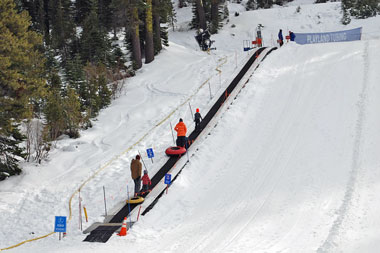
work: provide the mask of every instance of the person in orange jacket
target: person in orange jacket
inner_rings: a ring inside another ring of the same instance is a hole
[[[182,118],[180,118],[178,123],[177,124],[174,129],[177,133],[177,138],[176,142],[177,146],[185,147],[186,140],[186,136],[187,128],[185,124],[183,122]]]

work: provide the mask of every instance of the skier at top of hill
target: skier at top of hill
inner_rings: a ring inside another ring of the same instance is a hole
[[[282,29],[280,29],[278,35],[278,42],[280,46],[280,48],[283,44],[283,38]]]
[[[296,37],[294,33],[291,31],[289,31],[290,41],[295,41],[295,37]]]

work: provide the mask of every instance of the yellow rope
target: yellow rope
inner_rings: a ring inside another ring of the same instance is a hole
[[[113,158],[100,168],[92,175],[80,185],[78,189],[71,195],[69,202],[69,217],[67,223],[72,220],[72,201],[75,195],[90,181],[95,177],[103,170],[109,166],[110,164],[124,155],[131,150],[143,140],[149,133],[162,124],[167,120],[181,107],[188,102],[191,98],[195,96],[204,85],[213,77],[209,77],[206,81],[204,81],[192,95],[176,108],[163,119],[159,122],[143,136],[136,142],[121,153]],[[6,248],[0,249],[0,251],[7,250],[17,247],[25,243],[45,238],[55,233],[54,231],[50,233],[43,236],[28,240],[22,242],[12,246]],[[224,60],[224,62],[218,65],[215,70],[220,74],[222,72],[219,68],[227,62],[227,56],[218,60],[219,61]]]
[[[55,233],[56,232],[51,232],[51,233],[35,238],[27,240],[24,241],[12,246],[5,248],[0,249],[0,251],[7,250],[17,247],[25,243],[30,242],[44,238],[45,238]]]

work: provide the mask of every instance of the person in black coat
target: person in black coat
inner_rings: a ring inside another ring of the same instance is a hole
[[[296,37],[294,33],[290,31],[289,30],[290,41],[295,41],[295,37]]]
[[[280,46],[280,48],[283,44],[283,38],[282,29],[280,29],[278,35],[278,42]]]
[[[197,107],[196,112],[194,116],[195,128],[196,131],[201,131],[201,120],[203,120],[203,119],[199,111],[199,107],[198,109]]]

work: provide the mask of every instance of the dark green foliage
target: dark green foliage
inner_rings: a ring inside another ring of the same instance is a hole
[[[75,11],[76,9],[75,16],[75,20],[77,24],[82,24],[83,22],[90,12],[92,8],[95,3],[95,0],[76,0],[75,3]]]
[[[161,41],[163,45],[168,46],[169,46],[168,34],[167,27],[161,27]]]
[[[292,0],[248,0],[246,4],[246,10],[254,10],[264,8],[264,9],[271,8],[274,4],[282,6],[287,3],[294,1]]]
[[[98,16],[96,12],[95,8],[93,8],[89,15],[85,19],[83,25],[83,30],[80,38],[81,48],[80,52],[81,54],[81,58],[83,62],[100,63],[106,63],[108,57],[110,53],[111,46],[110,41],[105,31],[99,22]]]
[[[378,0],[356,0],[358,1],[354,1],[353,6],[350,11],[350,14],[355,17],[360,19],[364,19],[370,17],[376,16],[376,14],[380,11],[379,6],[380,1]]]
[[[14,124],[12,133],[7,134],[8,138],[0,134],[0,181],[5,179],[10,176],[17,175],[21,173],[21,169],[19,168],[18,163],[21,159],[25,159],[26,155],[22,149],[18,145],[26,138],[20,134],[18,130],[18,126]]]
[[[45,77],[43,55],[40,51],[42,39],[36,32],[30,30],[30,18],[26,11],[19,12],[12,0],[0,0],[0,91],[0,178],[3,179],[8,176],[21,173],[17,163],[19,159],[23,158],[22,149],[18,147],[18,143],[24,139],[18,132],[18,125],[22,120],[32,117],[38,102],[46,95],[44,75]]]
[[[53,48],[58,49],[63,53],[65,58],[67,57],[67,48],[69,40],[74,36],[75,32],[75,25],[72,18],[72,5],[71,0],[50,0],[49,5],[49,11],[51,31],[51,41]]]
[[[341,22],[344,24],[349,24],[351,20],[351,16],[358,18],[363,19],[370,17],[375,16],[380,12],[380,0],[342,0],[341,5],[343,16]]]
[[[227,5],[224,4],[224,0],[206,0],[202,1],[204,11],[206,19],[207,27],[212,34],[217,33],[218,31],[223,25],[222,21],[228,18],[229,17],[224,14],[228,14],[228,10]],[[196,2],[193,2],[192,10],[193,12],[193,16],[192,20],[190,24],[191,28],[193,28],[197,29],[201,28],[200,21],[198,13],[197,6]]]

